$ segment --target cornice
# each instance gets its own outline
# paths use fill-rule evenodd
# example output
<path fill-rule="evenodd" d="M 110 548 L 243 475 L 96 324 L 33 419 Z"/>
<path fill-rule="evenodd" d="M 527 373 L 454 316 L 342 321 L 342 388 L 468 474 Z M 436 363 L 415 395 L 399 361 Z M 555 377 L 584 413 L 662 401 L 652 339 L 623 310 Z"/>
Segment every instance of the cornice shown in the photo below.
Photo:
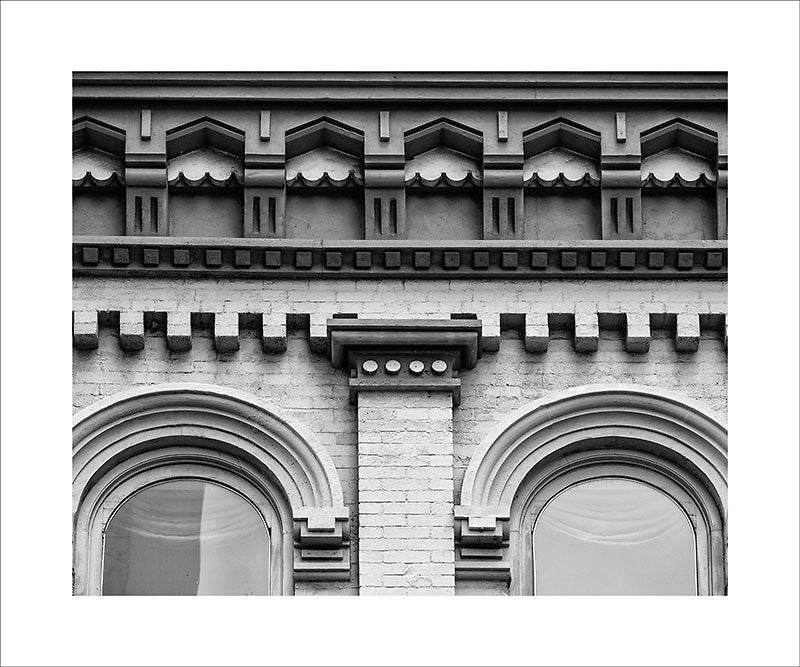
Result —
<path fill-rule="evenodd" d="M 727 279 L 727 241 L 422 241 L 328 241 L 277 239 L 242 239 L 116 236 L 112 237 L 75 236 L 73 240 L 73 274 L 90 276 L 291 278 L 410 279 Z"/>
<path fill-rule="evenodd" d="M 726 103 L 727 99 L 727 74 L 722 72 L 500 72 L 270 72 L 77 72 L 73 74 L 74 99 L 97 100 L 204 100 L 270 102 L 300 102 L 324 98 L 331 102 L 395 102 L 407 104 L 411 102 L 522 102 L 545 101 L 599 102 L 608 101 L 648 102 Z"/>

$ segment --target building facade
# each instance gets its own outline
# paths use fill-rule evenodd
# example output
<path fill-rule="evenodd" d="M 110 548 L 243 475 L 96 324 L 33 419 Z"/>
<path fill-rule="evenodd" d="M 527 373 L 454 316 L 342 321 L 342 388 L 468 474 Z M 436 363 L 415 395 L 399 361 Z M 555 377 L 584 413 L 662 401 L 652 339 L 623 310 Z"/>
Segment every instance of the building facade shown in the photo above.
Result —
<path fill-rule="evenodd" d="M 551 593 L 726 594 L 727 496 L 727 81 L 718 73 L 87 73 L 73 75 L 74 594 L 546 594 Z"/>

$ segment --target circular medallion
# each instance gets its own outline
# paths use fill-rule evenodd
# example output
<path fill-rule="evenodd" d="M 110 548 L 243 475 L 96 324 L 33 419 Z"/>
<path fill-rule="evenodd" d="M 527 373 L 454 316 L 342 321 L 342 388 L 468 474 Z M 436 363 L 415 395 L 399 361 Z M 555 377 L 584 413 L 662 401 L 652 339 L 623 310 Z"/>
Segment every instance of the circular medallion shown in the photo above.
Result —
<path fill-rule="evenodd" d="M 401 369 L 401 364 L 398 360 L 391 359 L 385 362 L 385 369 L 388 374 L 393 375 L 397 374 Z"/>
<path fill-rule="evenodd" d="M 439 359 L 434 361 L 431 366 L 432 371 L 437 375 L 441 375 L 447 371 L 447 363 L 443 360 Z"/>
<path fill-rule="evenodd" d="M 376 361 L 369 359 L 371 360 L 365 360 L 362 364 L 362 369 L 365 374 L 372 375 L 378 370 L 378 364 Z"/>
<path fill-rule="evenodd" d="M 418 376 L 422 374 L 425 368 L 425 364 L 419 360 L 415 360 L 409 363 L 409 370 L 412 375 Z"/>

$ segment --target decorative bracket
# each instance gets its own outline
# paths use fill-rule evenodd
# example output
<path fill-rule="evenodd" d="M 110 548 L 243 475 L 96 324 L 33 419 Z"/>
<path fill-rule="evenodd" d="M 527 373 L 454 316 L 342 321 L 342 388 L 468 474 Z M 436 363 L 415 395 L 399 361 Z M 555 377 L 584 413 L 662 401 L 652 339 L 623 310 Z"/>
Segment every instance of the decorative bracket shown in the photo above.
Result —
<path fill-rule="evenodd" d="M 457 506 L 454 513 L 455 523 L 456 559 L 456 576 L 461 579 L 495 579 L 506 580 L 510 579 L 510 564 L 507 553 L 510 533 L 510 509 L 506 507 L 483 507 Z"/>
<path fill-rule="evenodd" d="M 244 157 L 244 238 L 282 238 L 284 234 L 284 220 L 286 179 L 285 156 L 276 154 L 258 154 L 246 153 Z"/>
<path fill-rule="evenodd" d="M 348 579 L 350 575 L 349 516 L 347 508 L 303 508 L 295 512 L 294 521 L 294 571 L 296 580 Z"/>
<path fill-rule="evenodd" d="M 405 155 L 374 154 L 365 156 L 364 163 L 365 207 L 365 239 L 402 239 L 406 238 L 405 217 L 406 202 L 405 195 Z"/>
<path fill-rule="evenodd" d="M 455 405 L 459 405 L 461 383 L 458 373 L 463 368 L 474 368 L 480 355 L 482 323 L 478 319 L 462 320 L 379 320 L 333 319 L 327 321 L 328 349 L 333 367 L 350 370 L 350 399 L 354 404 L 360 391 L 442 391 L 452 393 Z"/>
<path fill-rule="evenodd" d="M 642 239 L 641 184 L 641 156 L 631 154 L 619 155 L 601 155 L 601 201 L 602 239 Z"/>
<path fill-rule="evenodd" d="M 727 221 L 728 199 L 728 154 L 722 154 L 718 156 L 717 167 L 717 239 L 724 240 L 728 239 L 728 225 Z"/>
<path fill-rule="evenodd" d="M 523 239 L 524 212 L 523 193 L 523 171 L 524 159 L 523 155 L 501 154 L 493 155 L 485 154 L 483 168 L 483 239 Z"/>
<path fill-rule="evenodd" d="M 169 230 L 167 212 L 167 157 L 165 153 L 126 153 L 125 158 L 126 209 L 126 236 L 169 236 Z"/>

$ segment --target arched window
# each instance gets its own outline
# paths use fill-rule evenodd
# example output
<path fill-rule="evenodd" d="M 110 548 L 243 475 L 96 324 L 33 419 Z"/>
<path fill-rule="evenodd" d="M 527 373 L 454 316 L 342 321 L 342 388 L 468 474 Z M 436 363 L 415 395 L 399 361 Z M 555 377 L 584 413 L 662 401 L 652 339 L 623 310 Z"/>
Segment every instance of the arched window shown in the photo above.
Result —
<path fill-rule="evenodd" d="M 296 579 L 349 579 L 348 514 L 342 503 L 341 486 L 329 455 L 302 429 L 277 415 L 255 398 L 234 390 L 204 385 L 168 384 L 113 396 L 76 415 L 74 430 L 74 594 L 117 595 L 269 595 L 292 594 Z"/>
<path fill-rule="evenodd" d="M 698 407 L 661 390 L 630 386 L 583 387 L 541 400 L 511 416 L 487 438 L 467 468 L 462 493 L 462 505 L 456 510 L 457 572 L 461 579 L 507 579 L 513 594 L 725 594 L 725 538 L 727 449 L 725 428 Z"/>
<path fill-rule="evenodd" d="M 280 550 L 272 556 L 271 552 L 280 542 L 280 534 L 273 540 L 270 533 L 278 527 L 277 518 L 264 497 L 250 489 L 251 495 L 260 500 L 259 505 L 230 487 L 198 477 L 190 478 L 172 477 L 141 489 L 119 503 L 103 531 L 102 548 L 102 595 L 267 595 L 270 591 L 270 556 L 280 558 Z"/>
<path fill-rule="evenodd" d="M 592 595 L 615 594 L 640 595 L 695 595 L 697 591 L 695 534 L 686 512 L 670 497 L 649 485 L 621 477 L 600 477 L 573 485 L 552 498 L 534 519 L 532 529 L 534 576 L 534 593 L 538 595 Z"/>

